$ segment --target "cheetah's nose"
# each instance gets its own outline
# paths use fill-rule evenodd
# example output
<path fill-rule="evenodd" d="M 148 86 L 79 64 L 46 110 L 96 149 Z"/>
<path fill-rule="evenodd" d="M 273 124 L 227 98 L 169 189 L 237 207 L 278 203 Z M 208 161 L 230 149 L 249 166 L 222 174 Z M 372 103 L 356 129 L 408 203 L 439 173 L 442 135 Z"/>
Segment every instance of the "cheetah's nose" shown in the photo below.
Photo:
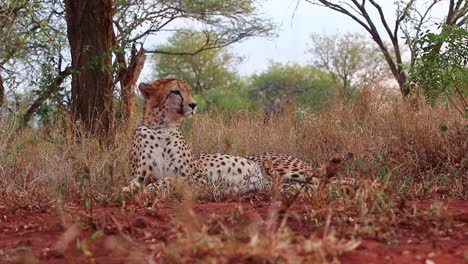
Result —
<path fill-rule="evenodd" d="M 194 103 L 190 103 L 189 105 L 192 109 L 196 109 L 194 108 L 198 105 L 197 104 L 195 101 Z"/>

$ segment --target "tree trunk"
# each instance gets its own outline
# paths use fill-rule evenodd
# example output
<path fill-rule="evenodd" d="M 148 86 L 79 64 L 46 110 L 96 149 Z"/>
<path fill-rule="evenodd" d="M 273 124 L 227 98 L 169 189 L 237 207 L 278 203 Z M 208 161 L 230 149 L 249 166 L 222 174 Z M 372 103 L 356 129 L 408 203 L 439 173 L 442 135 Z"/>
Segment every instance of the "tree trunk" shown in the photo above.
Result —
<path fill-rule="evenodd" d="M 135 93 L 136 83 L 139 77 L 145 63 L 146 58 L 145 55 L 145 51 L 142 47 L 138 52 L 132 52 L 131 60 L 129 66 L 123 69 L 119 73 L 119 80 L 121 87 L 122 98 L 121 104 L 121 108 L 123 115 L 124 122 L 128 125 L 130 122 L 132 120 L 135 106 Z"/>
<path fill-rule="evenodd" d="M 371 34 L 373 39 L 379 47 L 384 56 L 385 59 L 390 69 L 392 74 L 397 82 L 399 86 L 400 91 L 404 99 L 405 97 L 409 95 L 410 91 L 410 90 L 406 83 L 407 79 L 407 77 L 402 68 L 402 67 L 397 65 L 394 60 L 389 51 L 385 45 L 383 41 L 378 34 L 376 30 L 373 34 Z"/>
<path fill-rule="evenodd" d="M 112 26 L 112 0 L 65 0 L 68 35 L 71 50 L 72 66 L 72 89 L 71 108 L 74 120 L 81 121 L 85 129 L 93 134 L 98 136 L 102 139 L 112 139 L 114 118 L 113 120 L 113 78 L 111 70 L 111 60 L 113 29 Z"/>
<path fill-rule="evenodd" d="M 3 115 L 3 107 L 5 100 L 5 91 L 3 83 L 3 79 L 0 75 L 0 122 L 2 121 Z"/>
<path fill-rule="evenodd" d="M 404 98 L 405 98 L 409 95 L 411 91 L 410 85 L 411 84 L 407 83 L 407 77 L 405 73 L 401 70 L 402 71 L 398 71 L 398 75 L 394 78 L 396 78 L 399 85 L 400 91 L 403 97 Z"/>

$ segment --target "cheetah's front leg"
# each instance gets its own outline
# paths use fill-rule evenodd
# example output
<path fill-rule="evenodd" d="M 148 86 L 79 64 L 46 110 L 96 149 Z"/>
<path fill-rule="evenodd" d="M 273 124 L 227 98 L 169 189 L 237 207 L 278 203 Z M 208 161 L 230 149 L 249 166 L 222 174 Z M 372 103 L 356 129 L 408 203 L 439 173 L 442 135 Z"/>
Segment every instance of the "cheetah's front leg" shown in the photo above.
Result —
<path fill-rule="evenodd" d="M 175 187 L 179 185 L 185 186 L 190 185 L 201 185 L 203 186 L 207 184 L 206 177 L 202 176 L 198 176 L 189 178 L 183 177 L 177 176 L 179 177 L 168 177 L 158 180 L 154 180 L 154 178 L 146 179 L 142 177 L 136 177 L 130 182 L 129 186 L 124 187 L 123 190 L 124 193 L 134 193 L 138 191 L 143 191 L 143 193 L 152 194 L 150 195 L 159 194 L 168 194 L 174 191 Z"/>

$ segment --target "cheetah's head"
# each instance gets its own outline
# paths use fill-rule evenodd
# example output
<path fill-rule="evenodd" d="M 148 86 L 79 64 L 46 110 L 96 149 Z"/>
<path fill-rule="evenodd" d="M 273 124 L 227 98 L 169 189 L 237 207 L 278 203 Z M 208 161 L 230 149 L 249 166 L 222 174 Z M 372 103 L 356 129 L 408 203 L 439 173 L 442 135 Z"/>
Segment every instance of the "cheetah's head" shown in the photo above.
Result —
<path fill-rule="evenodd" d="M 186 81 L 167 78 L 158 80 L 150 84 L 144 83 L 140 83 L 139 88 L 145 100 L 144 116 L 143 120 L 144 124 L 159 127 L 174 127 L 179 125 L 184 118 L 192 116 L 195 112 L 197 104 L 192 95 L 192 90 L 190 86 Z"/>

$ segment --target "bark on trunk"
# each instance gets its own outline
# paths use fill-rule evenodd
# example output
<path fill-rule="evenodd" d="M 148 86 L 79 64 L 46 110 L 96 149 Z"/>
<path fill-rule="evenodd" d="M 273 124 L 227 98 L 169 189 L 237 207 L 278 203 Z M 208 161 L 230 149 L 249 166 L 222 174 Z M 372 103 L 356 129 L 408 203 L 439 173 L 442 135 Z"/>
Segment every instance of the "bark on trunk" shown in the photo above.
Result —
<path fill-rule="evenodd" d="M 125 124 L 129 124 L 133 117 L 135 105 L 135 93 L 136 83 L 140 75 L 146 60 L 145 51 L 142 47 L 138 53 L 132 53 L 131 60 L 129 66 L 121 70 L 119 74 L 119 80 L 121 87 L 122 98 L 121 105 L 123 117 Z"/>
<path fill-rule="evenodd" d="M 73 76 L 72 74 L 72 88 L 71 109 L 74 116 L 75 120 L 80 120 L 86 129 L 91 133 L 107 139 L 112 138 L 113 132 L 113 77 L 110 69 L 111 65 L 112 39 L 113 35 L 112 20 L 112 0 L 65 0 L 68 35 L 71 51 Z"/>
<path fill-rule="evenodd" d="M 3 115 L 3 106 L 5 102 L 5 91 L 3 83 L 3 79 L 0 75 L 0 122 L 2 121 Z"/>
<path fill-rule="evenodd" d="M 407 77 L 405 73 L 399 70 L 398 75 L 396 78 L 398 82 L 401 93 L 403 97 L 404 98 L 405 98 L 410 94 L 411 90 L 409 85 L 407 82 Z"/>
<path fill-rule="evenodd" d="M 377 44 L 382 52 L 387 63 L 392 73 L 392 74 L 397 81 L 401 93 L 404 99 L 405 97 L 409 95 L 410 91 L 410 90 L 406 83 L 407 79 L 407 77 L 402 68 L 402 67 L 397 65 L 391 55 L 384 43 L 376 31 L 375 33 L 371 34 L 374 40 Z"/>

